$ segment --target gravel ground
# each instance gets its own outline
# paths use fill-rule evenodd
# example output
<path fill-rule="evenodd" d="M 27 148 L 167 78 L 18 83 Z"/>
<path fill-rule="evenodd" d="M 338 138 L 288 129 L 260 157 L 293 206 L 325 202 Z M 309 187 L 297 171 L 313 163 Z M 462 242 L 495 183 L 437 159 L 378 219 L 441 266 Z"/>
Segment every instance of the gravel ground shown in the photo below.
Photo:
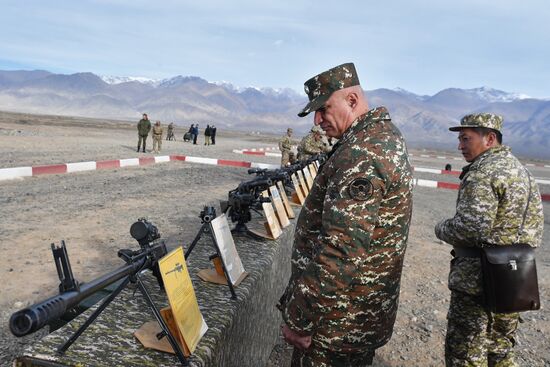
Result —
<path fill-rule="evenodd" d="M 59 175 L 50 175 L 0 182 L 1 223 L 0 228 L 1 244 L 0 273 L 3 283 L 0 289 L 0 359 L 2 366 L 10 366 L 12 360 L 25 346 L 43 335 L 44 331 L 18 340 L 8 332 L 7 321 L 12 312 L 54 294 L 58 282 L 51 256 L 50 243 L 66 240 L 76 279 L 83 281 L 90 280 L 121 264 L 116 255 L 117 249 L 137 246 L 128 231 L 131 224 L 140 217 L 146 217 L 157 224 L 169 248 L 191 242 L 200 224 L 198 214 L 204 205 L 216 204 L 227 196 L 227 191 L 249 177 L 243 168 L 209 166 L 182 162 L 172 162 L 146 166 Z M 443 348 L 449 293 L 446 284 L 450 248 L 434 238 L 433 227 L 438 220 L 454 215 L 456 191 L 417 187 L 414 194 L 414 212 L 403 277 L 400 306 L 393 339 L 377 352 L 375 366 L 443 366 Z M 139 157 L 152 155 L 135 152 L 135 124 L 75 118 L 64 118 L 0 113 L 0 168 Z M 539 279 L 544 310 L 523 314 L 517 349 L 519 364 L 523 366 L 550 366 L 550 353 L 547 336 L 550 331 L 550 313 L 546 307 L 550 288 L 550 254 L 546 251 L 550 236 L 550 203 L 544 205 L 546 221 L 544 246 L 538 254 Z M 181 140 L 184 130 L 179 128 L 175 134 L 181 139 L 173 143 L 164 141 L 162 154 L 176 154 L 271 163 L 277 163 L 277 158 L 234 154 L 231 149 L 276 146 L 274 137 L 232 133 L 220 131 L 217 146 L 192 145 Z M 268 366 L 288 366 L 292 350 L 281 341 L 274 349 Z M 445 164 L 440 161 L 424 159 L 415 163 L 424 167 L 437 168 Z M 441 175 L 419 175 L 416 177 L 443 181 Z M 456 178 L 446 177 L 444 181 L 455 182 Z M 459 169 L 459 163 L 453 162 L 453 169 Z M 548 174 L 549 170 L 540 170 L 540 175 Z M 541 187 L 543 192 L 549 192 L 546 187 Z"/>

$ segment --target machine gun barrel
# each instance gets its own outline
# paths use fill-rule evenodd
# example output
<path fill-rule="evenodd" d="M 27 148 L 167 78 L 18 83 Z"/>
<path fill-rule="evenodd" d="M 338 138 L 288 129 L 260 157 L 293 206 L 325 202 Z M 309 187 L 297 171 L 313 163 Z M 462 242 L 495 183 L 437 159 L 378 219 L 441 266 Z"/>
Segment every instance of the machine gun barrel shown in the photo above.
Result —
<path fill-rule="evenodd" d="M 61 247 L 57 248 L 52 243 L 52 249 L 60 282 L 60 294 L 49 298 L 12 314 L 9 321 L 10 332 L 19 337 L 27 335 L 36 331 L 55 320 L 59 318 L 86 298 L 125 277 L 132 277 L 142 270 L 150 269 L 156 277 L 160 287 L 163 287 L 162 277 L 158 268 L 158 260 L 164 256 L 167 252 L 164 242 L 160 241 L 155 243 L 154 240 L 160 238 L 160 234 L 156 226 L 142 217 L 132 225 L 130 232 L 140 245 L 141 249 L 135 251 L 127 249 L 119 250 L 118 256 L 125 261 L 126 265 L 99 277 L 87 283 L 81 284 L 74 280 L 64 241 Z"/>
<path fill-rule="evenodd" d="M 262 191 L 268 189 L 273 183 L 271 179 L 269 178 L 256 178 L 256 179 L 249 181 L 243 182 L 238 186 L 237 191 L 240 193 L 247 193 L 252 191 L 259 192 L 257 191 Z"/>
<path fill-rule="evenodd" d="M 146 267 L 147 257 L 143 258 L 134 263 L 121 267 L 94 280 L 80 285 L 78 290 L 68 291 L 39 302 L 22 310 L 18 311 L 11 315 L 9 325 L 11 332 L 16 336 L 21 337 L 37 331 L 54 320 L 58 318 L 89 296 L 117 281 L 129 275 L 135 274 L 141 269 Z"/>

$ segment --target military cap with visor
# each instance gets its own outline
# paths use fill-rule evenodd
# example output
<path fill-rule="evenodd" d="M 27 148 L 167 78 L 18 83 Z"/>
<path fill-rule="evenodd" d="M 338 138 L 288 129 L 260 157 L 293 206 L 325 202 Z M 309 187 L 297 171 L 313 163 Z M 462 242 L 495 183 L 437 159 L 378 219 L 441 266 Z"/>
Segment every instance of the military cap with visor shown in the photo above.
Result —
<path fill-rule="evenodd" d="M 315 111 L 322 107 L 325 103 L 335 91 L 354 86 L 360 85 L 356 70 L 353 63 L 345 63 L 323 72 L 311 78 L 304 83 L 304 89 L 309 98 L 309 102 L 305 107 L 298 115 L 299 117 L 303 117 L 313 111 Z"/>
<path fill-rule="evenodd" d="M 499 115 L 488 113 L 479 113 L 477 114 L 471 114 L 467 115 L 462 118 L 459 126 L 454 126 L 449 128 L 450 131 L 459 131 L 464 128 L 487 128 L 495 130 L 502 133 L 502 128 L 503 118 Z"/>

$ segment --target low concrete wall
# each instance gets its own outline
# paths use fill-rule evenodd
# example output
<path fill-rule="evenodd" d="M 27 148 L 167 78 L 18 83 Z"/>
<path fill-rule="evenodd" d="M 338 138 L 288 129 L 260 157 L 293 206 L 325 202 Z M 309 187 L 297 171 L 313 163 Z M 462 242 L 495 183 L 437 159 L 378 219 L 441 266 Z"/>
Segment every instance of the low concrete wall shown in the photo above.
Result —
<path fill-rule="evenodd" d="M 187 262 L 201 311 L 209 328 L 189 360 L 191 366 L 264 366 L 276 341 L 281 318 L 275 306 L 287 283 L 290 273 L 290 258 L 294 229 L 294 221 L 276 241 L 257 240 L 246 237 L 235 237 L 235 243 L 245 269 L 249 274 L 236 289 L 237 300 L 230 299 L 229 287 L 204 282 L 196 276 L 197 270 L 212 267 L 207 257 L 216 251 L 206 236 L 198 243 Z M 180 364 L 173 355 L 145 349 L 131 334 L 146 321 L 155 320 L 139 291 L 134 294 L 135 286 L 129 286 L 119 295 L 64 355 L 57 355 L 54 350 L 68 338 L 92 311 L 87 311 L 62 328 L 50 334 L 27 350 L 19 360 L 22 365 L 75 365 L 98 366 L 114 365 L 135 366 L 172 366 Z M 164 293 L 159 291 L 154 278 L 147 272 L 142 278 L 158 308 L 164 307 L 167 303 Z"/>

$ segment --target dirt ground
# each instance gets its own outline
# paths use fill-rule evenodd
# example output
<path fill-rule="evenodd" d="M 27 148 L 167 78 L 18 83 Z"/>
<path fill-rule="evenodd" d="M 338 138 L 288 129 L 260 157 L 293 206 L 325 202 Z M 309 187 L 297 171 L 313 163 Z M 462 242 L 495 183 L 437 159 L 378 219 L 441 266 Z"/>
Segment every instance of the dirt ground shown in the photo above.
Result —
<path fill-rule="evenodd" d="M 198 214 L 204 205 L 218 205 L 238 183 L 249 178 L 246 169 L 179 162 L 168 162 L 148 166 L 33 177 L 0 182 L 0 254 L 0 326 L 0 360 L 2 366 L 9 366 L 15 354 L 45 332 L 18 340 L 9 333 L 7 322 L 12 312 L 56 293 L 58 281 L 49 244 L 66 241 L 75 277 L 82 281 L 90 280 L 120 265 L 116 252 L 120 249 L 137 246 L 129 234 L 130 225 L 139 218 L 146 217 L 158 226 L 169 248 L 191 242 L 200 225 Z M 414 212 L 404 270 L 399 310 L 393 338 L 387 345 L 377 351 L 376 366 L 443 366 L 443 349 L 449 293 L 446 285 L 450 247 L 434 238 L 433 227 L 438 221 L 453 215 L 457 191 L 418 187 L 414 191 Z M 134 123 L 73 118 L 0 113 L 0 168 L 153 156 L 151 153 L 136 153 L 137 136 Z M 550 255 L 547 248 L 550 238 L 550 203 L 544 203 L 545 231 L 543 248 L 538 252 L 538 270 L 543 310 L 523 314 L 516 349 L 520 366 L 550 366 L 550 350 L 547 336 L 550 332 L 550 313 L 547 306 L 550 292 Z M 164 141 L 161 155 L 180 154 L 192 156 L 252 161 L 277 164 L 278 158 L 232 154 L 233 149 L 276 146 L 276 137 L 218 130 L 216 146 L 204 146 L 202 135 L 197 146 L 182 141 L 184 126 L 176 129 L 177 141 Z M 274 349 L 268 366 L 289 366 L 291 349 L 281 341 Z M 421 152 L 414 152 L 413 165 L 441 169 L 446 162 L 420 157 Z M 458 182 L 456 177 L 420 173 L 415 177 L 433 180 Z M 536 177 L 550 179 L 550 169 L 534 168 Z M 550 186 L 540 185 L 542 193 L 550 193 Z M 453 161 L 453 169 L 460 169 L 460 162 Z M 149 139 L 148 150 L 153 147 Z"/>

